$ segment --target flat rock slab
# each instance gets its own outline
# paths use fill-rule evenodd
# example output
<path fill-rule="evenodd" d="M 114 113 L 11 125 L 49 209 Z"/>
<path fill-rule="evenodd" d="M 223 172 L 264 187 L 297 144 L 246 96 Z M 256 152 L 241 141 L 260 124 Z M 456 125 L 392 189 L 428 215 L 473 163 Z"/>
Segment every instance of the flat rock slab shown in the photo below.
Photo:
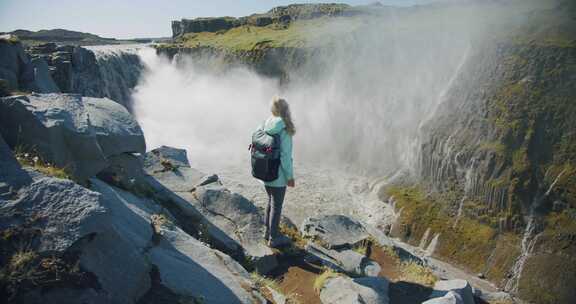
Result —
<path fill-rule="evenodd" d="M 329 248 L 349 247 L 371 236 L 370 235 L 364 226 L 359 222 L 346 216 L 340 215 L 328 215 L 317 218 L 307 218 L 302 224 L 301 231 L 304 236 L 321 240 Z"/>
<path fill-rule="evenodd" d="M 364 255 L 349 249 L 339 251 L 327 249 L 313 243 L 309 243 L 306 247 L 306 251 L 320 261 L 324 265 L 338 271 L 346 273 L 353 276 L 363 276 L 376 277 L 380 272 L 381 268 L 378 263 L 368 258 Z"/>
<path fill-rule="evenodd" d="M 366 277 L 353 279 L 342 276 L 339 277 L 328 279 L 325 283 L 321 290 L 320 295 L 321 302 L 325 304 L 388 304 L 389 302 L 388 292 L 389 286 L 389 281 L 381 277 Z"/>
<path fill-rule="evenodd" d="M 150 262 L 158 267 L 162 284 L 177 294 L 188 297 L 192 297 L 200 303 L 266 303 L 258 301 L 258 294 L 253 291 L 253 284 L 250 280 L 249 274 L 235 261 L 228 256 L 217 251 L 209 248 L 197 240 L 191 237 L 175 226 L 161 228 L 162 239 L 159 245 L 151 249 L 149 253 Z"/>
<path fill-rule="evenodd" d="M 474 300 L 473 291 L 471 286 L 466 280 L 458 279 L 452 280 L 444 280 L 436 282 L 433 289 L 434 289 L 430 297 L 432 298 L 443 297 L 451 291 L 459 295 L 464 304 L 475 304 Z"/>
<path fill-rule="evenodd" d="M 219 245 L 223 251 L 236 257 L 248 256 L 257 270 L 262 273 L 267 273 L 277 266 L 277 261 L 271 249 L 264 242 L 264 224 L 262 212 L 249 200 L 237 193 L 232 192 L 223 186 L 216 175 L 207 175 L 189 166 L 184 150 L 164 146 L 147 153 L 145 159 L 145 171 L 159 184 L 155 187 L 156 191 L 170 191 L 179 198 L 171 197 L 175 205 L 186 214 L 193 216 L 206 228 L 205 233 Z M 197 215 L 194 211 L 200 213 L 200 220 Z"/>

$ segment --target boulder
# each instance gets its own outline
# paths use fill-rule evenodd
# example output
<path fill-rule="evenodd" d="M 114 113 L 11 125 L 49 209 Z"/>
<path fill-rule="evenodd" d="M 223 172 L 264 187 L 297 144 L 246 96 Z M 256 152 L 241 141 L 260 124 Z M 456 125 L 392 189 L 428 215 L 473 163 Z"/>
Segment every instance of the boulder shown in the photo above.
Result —
<path fill-rule="evenodd" d="M 452 280 L 444 280 L 436 282 L 434 286 L 433 291 L 430 298 L 436 298 L 444 296 L 451 291 L 459 295 L 461 299 L 463 304 L 475 304 L 474 300 L 473 291 L 471 286 L 466 280 L 458 279 Z"/>
<path fill-rule="evenodd" d="M 162 146 L 155 149 L 146 154 L 145 157 L 144 162 L 146 170 L 153 173 L 156 171 L 161 171 L 166 169 L 186 167 L 190 167 L 190 165 L 187 158 L 187 154 L 186 150 L 166 146 Z"/>
<path fill-rule="evenodd" d="M 339 276 L 327 280 L 321 290 L 320 295 L 321 302 L 325 304 L 388 304 L 389 302 L 388 292 L 389 286 L 389 282 L 385 278 L 379 277 L 367 277 L 352 279 L 347 277 Z"/>
<path fill-rule="evenodd" d="M 370 236 L 365 227 L 361 223 L 346 216 L 340 215 L 328 215 L 318 218 L 307 218 L 302 224 L 301 231 L 304 236 L 319 239 L 329 248 L 349 247 L 369 237 Z"/>
<path fill-rule="evenodd" d="M 204 182 L 206 174 L 196 169 L 190 167 L 186 155 L 186 151 L 179 149 L 164 146 L 146 153 L 144 159 L 144 169 L 147 174 L 153 177 L 160 182 L 163 187 L 155 190 L 161 191 L 163 188 L 169 191 L 178 193 L 181 192 L 190 192 L 198 185 Z"/>
<path fill-rule="evenodd" d="M 107 158 L 108 163 L 108 167 L 97 174 L 97 177 L 109 184 L 131 192 L 137 194 L 145 196 L 150 193 L 152 188 L 147 180 L 147 176 L 143 168 L 143 161 L 141 156 L 130 153 L 122 153 L 120 154 L 111 156 Z"/>
<path fill-rule="evenodd" d="M 17 196 L 7 200 L 0 204 L 0 229 L 5 229 L 9 227 L 22 225 L 28 220 L 33 218 L 38 219 L 34 226 L 42 231 L 42 235 L 37 246 L 39 251 L 54 251 L 61 252 L 67 249 L 81 238 L 90 234 L 100 232 L 103 221 L 104 222 L 106 210 L 100 201 L 98 193 L 86 189 L 71 181 L 41 176 L 36 178 L 33 183 L 19 191 Z"/>
<path fill-rule="evenodd" d="M 320 261 L 324 265 L 340 272 L 343 272 L 353 276 L 362 276 L 377 277 L 381 270 L 380 264 L 368 258 L 364 255 L 348 249 L 340 251 L 326 249 L 313 243 L 309 243 L 306 247 L 306 251 Z"/>
<path fill-rule="evenodd" d="M 431 299 L 424 302 L 423 304 L 464 304 L 464 302 L 459 294 L 453 291 L 448 291 L 444 296 Z"/>
<path fill-rule="evenodd" d="M 145 153 L 146 148 L 144 136 L 141 128 L 133 116 L 127 111 L 125 107 L 107 98 L 100 98 L 82 97 L 90 122 L 97 137 L 100 148 L 106 157 L 123 153 Z"/>
<path fill-rule="evenodd" d="M 0 99 L 0 131 L 5 137 L 6 142 L 12 147 L 21 146 L 28 150 L 33 150 L 40 155 L 45 162 L 49 162 L 60 168 L 64 168 L 79 180 L 84 180 L 93 176 L 108 166 L 107 157 L 115 154 L 127 152 L 144 152 L 145 145 L 143 135 L 136 122 L 124 108 L 107 99 L 84 98 L 74 94 L 34 94 L 26 96 L 7 97 Z"/>

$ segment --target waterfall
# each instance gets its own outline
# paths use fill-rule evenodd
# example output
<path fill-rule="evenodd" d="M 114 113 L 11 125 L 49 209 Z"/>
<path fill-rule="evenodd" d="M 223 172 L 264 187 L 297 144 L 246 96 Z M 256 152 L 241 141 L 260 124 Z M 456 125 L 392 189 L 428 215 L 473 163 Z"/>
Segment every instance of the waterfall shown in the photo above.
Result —
<path fill-rule="evenodd" d="M 521 243 L 521 252 L 519 256 L 516 260 L 512 268 L 512 275 L 505 285 L 505 290 L 512 293 L 518 293 L 518 287 L 521 277 L 521 276 L 525 263 L 531 254 L 538 238 L 539 234 L 536 234 L 536 228 L 535 217 L 532 210 L 531 212 L 528 221 L 524 231 L 523 236 Z"/>
<path fill-rule="evenodd" d="M 434 110 L 453 81 L 467 55 L 470 45 L 468 33 L 464 29 L 446 28 L 442 23 L 423 28 L 417 23 L 407 22 L 393 16 L 368 18 L 357 31 L 350 33 L 343 33 L 330 45 L 310 54 L 302 68 L 290 71 L 290 82 L 279 85 L 278 81 L 256 73 L 249 67 L 231 67 L 223 72 L 219 69 L 206 69 L 202 63 L 210 60 L 198 55 L 188 57 L 184 54 L 176 61 L 169 61 L 152 53 L 145 57 L 145 72 L 134 94 L 134 110 L 151 146 L 170 145 L 186 148 L 191 158 L 211 167 L 210 171 L 223 171 L 225 167 L 243 162 L 246 158 L 245 150 L 251 131 L 269 115 L 269 102 L 274 95 L 281 95 L 288 100 L 298 131 L 294 141 L 295 160 L 305 163 L 350 169 L 364 175 L 377 176 L 389 176 L 399 170 L 415 166 L 418 147 L 415 143 L 418 127 Z M 342 29 L 341 19 L 336 19 L 325 31 Z"/>
<path fill-rule="evenodd" d="M 564 168 L 556 177 L 545 192 L 542 195 L 541 192 L 536 195 L 530 207 L 527 224 L 524 231 L 521 243 L 521 252 L 514 265 L 512 268 L 512 277 L 506 282 L 505 289 L 507 291 L 517 293 L 518 291 L 518 287 L 523 269 L 526 262 L 532 253 L 539 236 L 541 232 L 538 230 L 537 217 L 534 211 L 551 192 L 556 184 L 566 171 Z"/>
<path fill-rule="evenodd" d="M 139 79 L 142 74 L 144 66 L 141 59 L 140 54 L 143 50 L 150 47 L 143 45 L 122 45 L 110 46 L 97 46 L 85 47 L 94 53 L 96 59 L 97 73 L 93 73 L 92 77 L 82 79 L 83 84 L 78 86 L 76 92 L 87 96 L 106 97 L 124 105 L 130 110 L 132 109 L 131 95 L 133 89 L 137 84 Z"/>

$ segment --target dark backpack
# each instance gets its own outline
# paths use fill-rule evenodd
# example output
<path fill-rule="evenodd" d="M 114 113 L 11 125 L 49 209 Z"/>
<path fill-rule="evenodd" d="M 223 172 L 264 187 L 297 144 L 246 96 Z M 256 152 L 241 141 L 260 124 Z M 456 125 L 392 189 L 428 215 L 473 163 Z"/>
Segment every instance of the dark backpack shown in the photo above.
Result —
<path fill-rule="evenodd" d="M 252 135 L 252 143 L 249 147 L 251 154 L 252 175 L 256 178 L 266 182 L 274 181 L 278 178 L 280 162 L 280 134 L 270 135 L 261 129 L 257 129 Z"/>

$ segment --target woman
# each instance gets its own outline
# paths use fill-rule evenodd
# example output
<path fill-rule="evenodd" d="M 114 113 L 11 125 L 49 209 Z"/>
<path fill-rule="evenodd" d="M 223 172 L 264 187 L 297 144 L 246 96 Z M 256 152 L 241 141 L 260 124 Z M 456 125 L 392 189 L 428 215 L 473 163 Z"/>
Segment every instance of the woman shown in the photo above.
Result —
<path fill-rule="evenodd" d="M 286 191 L 286 187 L 294 187 L 295 185 L 293 174 L 292 145 L 292 138 L 295 133 L 295 128 L 292 120 L 288 103 L 283 99 L 277 97 L 273 99 L 271 107 L 272 116 L 265 121 L 263 127 L 264 131 L 271 135 L 280 134 L 280 165 L 277 179 L 270 182 L 265 182 L 265 188 L 268 195 L 268 205 L 266 211 L 266 228 L 265 237 L 269 246 L 272 247 L 282 246 L 285 240 L 279 232 L 279 225 L 282 207 Z"/>

